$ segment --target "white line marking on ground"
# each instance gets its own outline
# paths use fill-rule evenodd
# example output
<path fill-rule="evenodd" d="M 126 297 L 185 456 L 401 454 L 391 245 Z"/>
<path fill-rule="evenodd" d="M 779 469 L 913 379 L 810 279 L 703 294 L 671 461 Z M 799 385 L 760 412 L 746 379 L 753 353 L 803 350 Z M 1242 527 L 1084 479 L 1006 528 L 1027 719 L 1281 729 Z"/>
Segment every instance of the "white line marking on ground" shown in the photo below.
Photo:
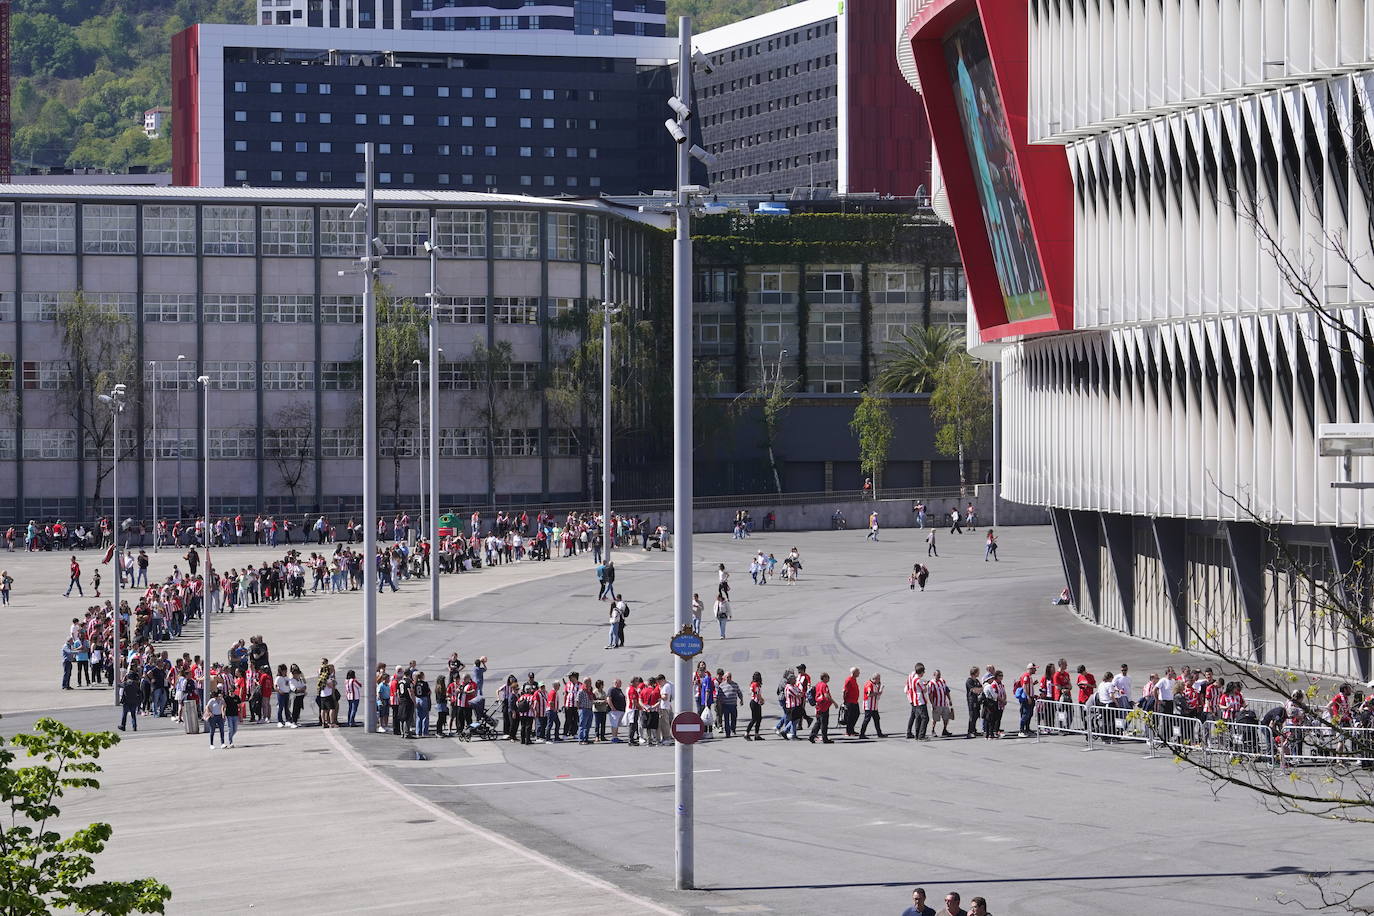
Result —
<path fill-rule="evenodd" d="M 559 777 L 508 781 L 455 784 L 450 783 L 440 784 L 401 784 L 409 788 L 448 788 L 504 786 L 528 784 L 607 780 L 633 778 L 673 776 L 674 772 L 664 772 L 584 777 Z M 693 771 L 694 774 L 711 773 L 719 773 L 721 769 L 698 769 Z"/>
<path fill-rule="evenodd" d="M 570 867 L 452 813 L 410 791 L 379 773 L 331 730 L 326 737 L 340 754 L 363 773 L 385 788 L 397 794 L 423 810 L 456 826 L 535 863 L 645 909 L 668 916 L 676 916 L 676 911 L 624 890 L 607 881 Z"/>

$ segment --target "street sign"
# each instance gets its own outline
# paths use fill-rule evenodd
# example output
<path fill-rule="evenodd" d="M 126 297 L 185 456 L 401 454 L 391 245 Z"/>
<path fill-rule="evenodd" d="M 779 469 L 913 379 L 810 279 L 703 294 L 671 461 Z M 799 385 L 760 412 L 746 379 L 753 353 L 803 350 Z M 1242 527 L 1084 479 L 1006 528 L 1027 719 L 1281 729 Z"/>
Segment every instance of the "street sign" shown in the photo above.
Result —
<path fill-rule="evenodd" d="M 675 716 L 671 723 L 671 733 L 674 740 L 684 744 L 693 744 L 699 741 L 705 734 L 705 727 L 701 716 L 695 712 L 685 711 Z"/>
<path fill-rule="evenodd" d="M 672 654 L 684 659 L 689 659 L 701 654 L 704 650 L 704 640 L 700 635 L 694 632 L 690 626 L 684 626 L 680 632 L 671 638 L 669 647 Z"/>

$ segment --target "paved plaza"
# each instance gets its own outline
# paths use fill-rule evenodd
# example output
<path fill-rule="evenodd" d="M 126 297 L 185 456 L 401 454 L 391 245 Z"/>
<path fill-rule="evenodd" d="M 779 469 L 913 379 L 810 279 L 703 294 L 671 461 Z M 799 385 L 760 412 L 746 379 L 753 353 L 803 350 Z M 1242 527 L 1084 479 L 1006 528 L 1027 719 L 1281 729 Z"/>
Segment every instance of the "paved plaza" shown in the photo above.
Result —
<path fill-rule="evenodd" d="M 117 831 L 103 862 L 110 877 L 154 873 L 174 888 L 171 912 L 282 913 L 344 912 L 621 913 L 899 913 L 919 883 L 938 901 L 948 889 L 988 897 L 992 913 L 1124 914 L 1205 908 L 1212 913 L 1285 912 L 1274 896 L 1297 888 L 1295 872 L 1329 868 L 1374 874 L 1356 828 L 1268 814 L 1251 795 L 1213 791 L 1192 772 L 1137 745 L 1086 751 L 1075 739 L 904 741 L 907 705 L 900 686 L 915 660 L 942 670 L 957 692 L 970 665 L 996 663 L 1014 677 L 1027 664 L 1065 657 L 1098 673 L 1125 660 L 1139 676 L 1189 659 L 1168 649 L 1098 629 L 1049 604 L 1063 577 L 1048 528 L 1001 530 L 1001 563 L 984 563 L 982 533 L 939 537 L 940 558 L 927 561 L 920 531 L 891 531 L 876 545 L 857 532 L 697 537 L 696 588 L 709 600 L 721 561 L 732 570 L 734 619 L 723 642 L 708 619 L 705 661 L 742 681 L 762 671 L 769 713 L 780 670 L 801 661 L 839 684 L 850 665 L 885 675 L 884 730 L 897 738 L 821 745 L 712 739 L 695 750 L 698 892 L 672 892 L 672 751 L 667 748 L 411 741 L 353 730 L 241 728 L 235 751 L 213 754 L 166 719 L 150 724 L 107 756 L 106 790 L 68 804 L 71 822 L 108 818 Z M 606 652 L 605 613 L 588 560 L 558 560 L 445 577 L 443 621 L 424 620 L 428 591 L 423 581 L 379 600 L 381 662 L 417 661 L 434 676 L 450 653 L 490 656 L 489 683 L 532 672 L 549 681 L 574 670 L 596 679 L 668 672 L 672 554 L 624 551 L 617 584 L 633 608 L 625 649 Z M 67 620 L 86 605 L 65 598 L 65 555 L 9 559 L 16 599 L 0 613 L 0 703 L 6 732 L 28 725 L 38 709 L 57 709 L 78 728 L 112 728 L 113 709 L 89 707 L 109 693 L 61 692 L 58 651 Z M 314 664 L 322 654 L 356 667 L 360 601 L 356 593 L 259 608 L 213 621 L 226 638 L 262 633 L 277 660 Z M 799 546 L 806 570 L 798 585 L 750 583 L 747 559 L 759 548 L 779 555 Z M 926 593 L 911 592 L 905 577 L 917 559 L 933 569 Z M 149 854 L 171 825 L 177 855 Z M 198 628 L 170 648 L 199 651 Z M 963 704 L 956 701 L 956 732 L 965 730 Z"/>

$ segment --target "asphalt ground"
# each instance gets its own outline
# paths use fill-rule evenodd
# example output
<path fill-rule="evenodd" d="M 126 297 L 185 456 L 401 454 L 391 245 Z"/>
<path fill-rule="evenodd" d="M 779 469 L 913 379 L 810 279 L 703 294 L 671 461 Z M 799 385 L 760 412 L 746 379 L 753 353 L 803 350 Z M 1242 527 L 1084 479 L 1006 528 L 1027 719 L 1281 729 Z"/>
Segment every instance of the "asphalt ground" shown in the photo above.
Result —
<path fill-rule="evenodd" d="M 175 888 L 171 912 L 334 912 L 611 913 L 654 912 L 897 913 L 920 883 L 936 902 L 949 890 L 988 897 L 992 913 L 1141 913 L 1204 907 L 1215 913 L 1286 912 L 1275 897 L 1298 890 L 1297 872 L 1336 869 L 1362 884 L 1373 871 L 1359 827 L 1272 815 L 1239 790 L 1216 791 L 1189 769 L 1131 744 L 1085 752 L 1079 739 L 837 741 L 831 747 L 775 740 L 766 718 L 764 743 L 714 739 L 696 747 L 696 892 L 673 892 L 672 753 L 668 748 L 411 741 L 354 730 L 243 728 L 235 750 L 215 753 L 167 719 L 148 724 L 107 756 L 105 790 L 68 800 L 67 817 L 110 820 L 116 831 L 101 875 L 155 874 Z M 1063 579 L 1047 528 L 1003 529 L 1000 564 L 982 562 L 982 533 L 942 537 L 926 593 L 906 587 L 911 562 L 927 560 L 920 531 L 889 532 L 875 545 L 858 532 L 696 537 L 697 590 L 710 599 L 720 561 L 732 569 L 734 619 L 723 642 L 707 619 L 707 663 L 727 668 L 744 684 L 755 669 L 763 672 L 769 700 L 781 669 L 801 661 L 839 682 L 851 664 L 885 675 L 884 731 L 902 736 L 908 707 L 900 685 L 915 660 L 942 669 L 957 691 L 970 665 L 998 664 L 1012 676 L 1027 664 L 1064 656 L 1099 673 L 1127 660 L 1138 677 L 1188 659 L 1168 649 L 1096 628 L 1049 602 Z M 597 679 L 669 672 L 671 554 L 625 552 L 617 585 L 633 606 L 626 649 L 605 651 L 605 614 L 589 564 L 580 558 L 445 578 L 444 620 L 407 619 L 426 610 L 424 582 L 382 600 L 381 660 L 439 667 L 450 652 L 491 657 L 490 680 L 533 671 L 546 680 L 575 670 Z M 0 613 L 0 698 L 22 695 L 29 711 L 76 702 L 57 688 L 57 648 L 65 631 L 65 557 L 60 557 L 56 594 L 17 608 L 35 574 L 15 559 L 16 602 Z M 237 634 L 265 633 L 273 650 L 314 662 L 330 643 L 342 664 L 357 664 L 357 594 L 255 612 Z M 752 585 L 747 560 L 759 548 L 781 555 L 795 543 L 806 565 L 801 583 Z M 63 719 L 83 728 L 114 727 L 111 709 L 59 709 Z M 27 726 L 38 713 L 6 713 L 4 732 Z M 965 728 L 963 704 L 956 702 L 956 734 Z M 39 671 L 36 685 L 13 685 Z"/>

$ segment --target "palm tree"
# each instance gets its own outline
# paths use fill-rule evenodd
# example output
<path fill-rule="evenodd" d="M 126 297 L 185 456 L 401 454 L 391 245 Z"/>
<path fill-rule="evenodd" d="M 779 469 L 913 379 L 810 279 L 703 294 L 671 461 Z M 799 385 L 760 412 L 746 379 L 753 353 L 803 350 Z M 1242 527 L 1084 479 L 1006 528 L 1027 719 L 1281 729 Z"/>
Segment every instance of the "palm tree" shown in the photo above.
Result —
<path fill-rule="evenodd" d="M 937 376 L 941 366 L 959 352 L 956 335 L 948 326 L 928 326 L 907 331 L 900 341 L 889 347 L 886 362 L 877 379 L 878 389 L 887 393 L 926 393 L 934 390 Z"/>

